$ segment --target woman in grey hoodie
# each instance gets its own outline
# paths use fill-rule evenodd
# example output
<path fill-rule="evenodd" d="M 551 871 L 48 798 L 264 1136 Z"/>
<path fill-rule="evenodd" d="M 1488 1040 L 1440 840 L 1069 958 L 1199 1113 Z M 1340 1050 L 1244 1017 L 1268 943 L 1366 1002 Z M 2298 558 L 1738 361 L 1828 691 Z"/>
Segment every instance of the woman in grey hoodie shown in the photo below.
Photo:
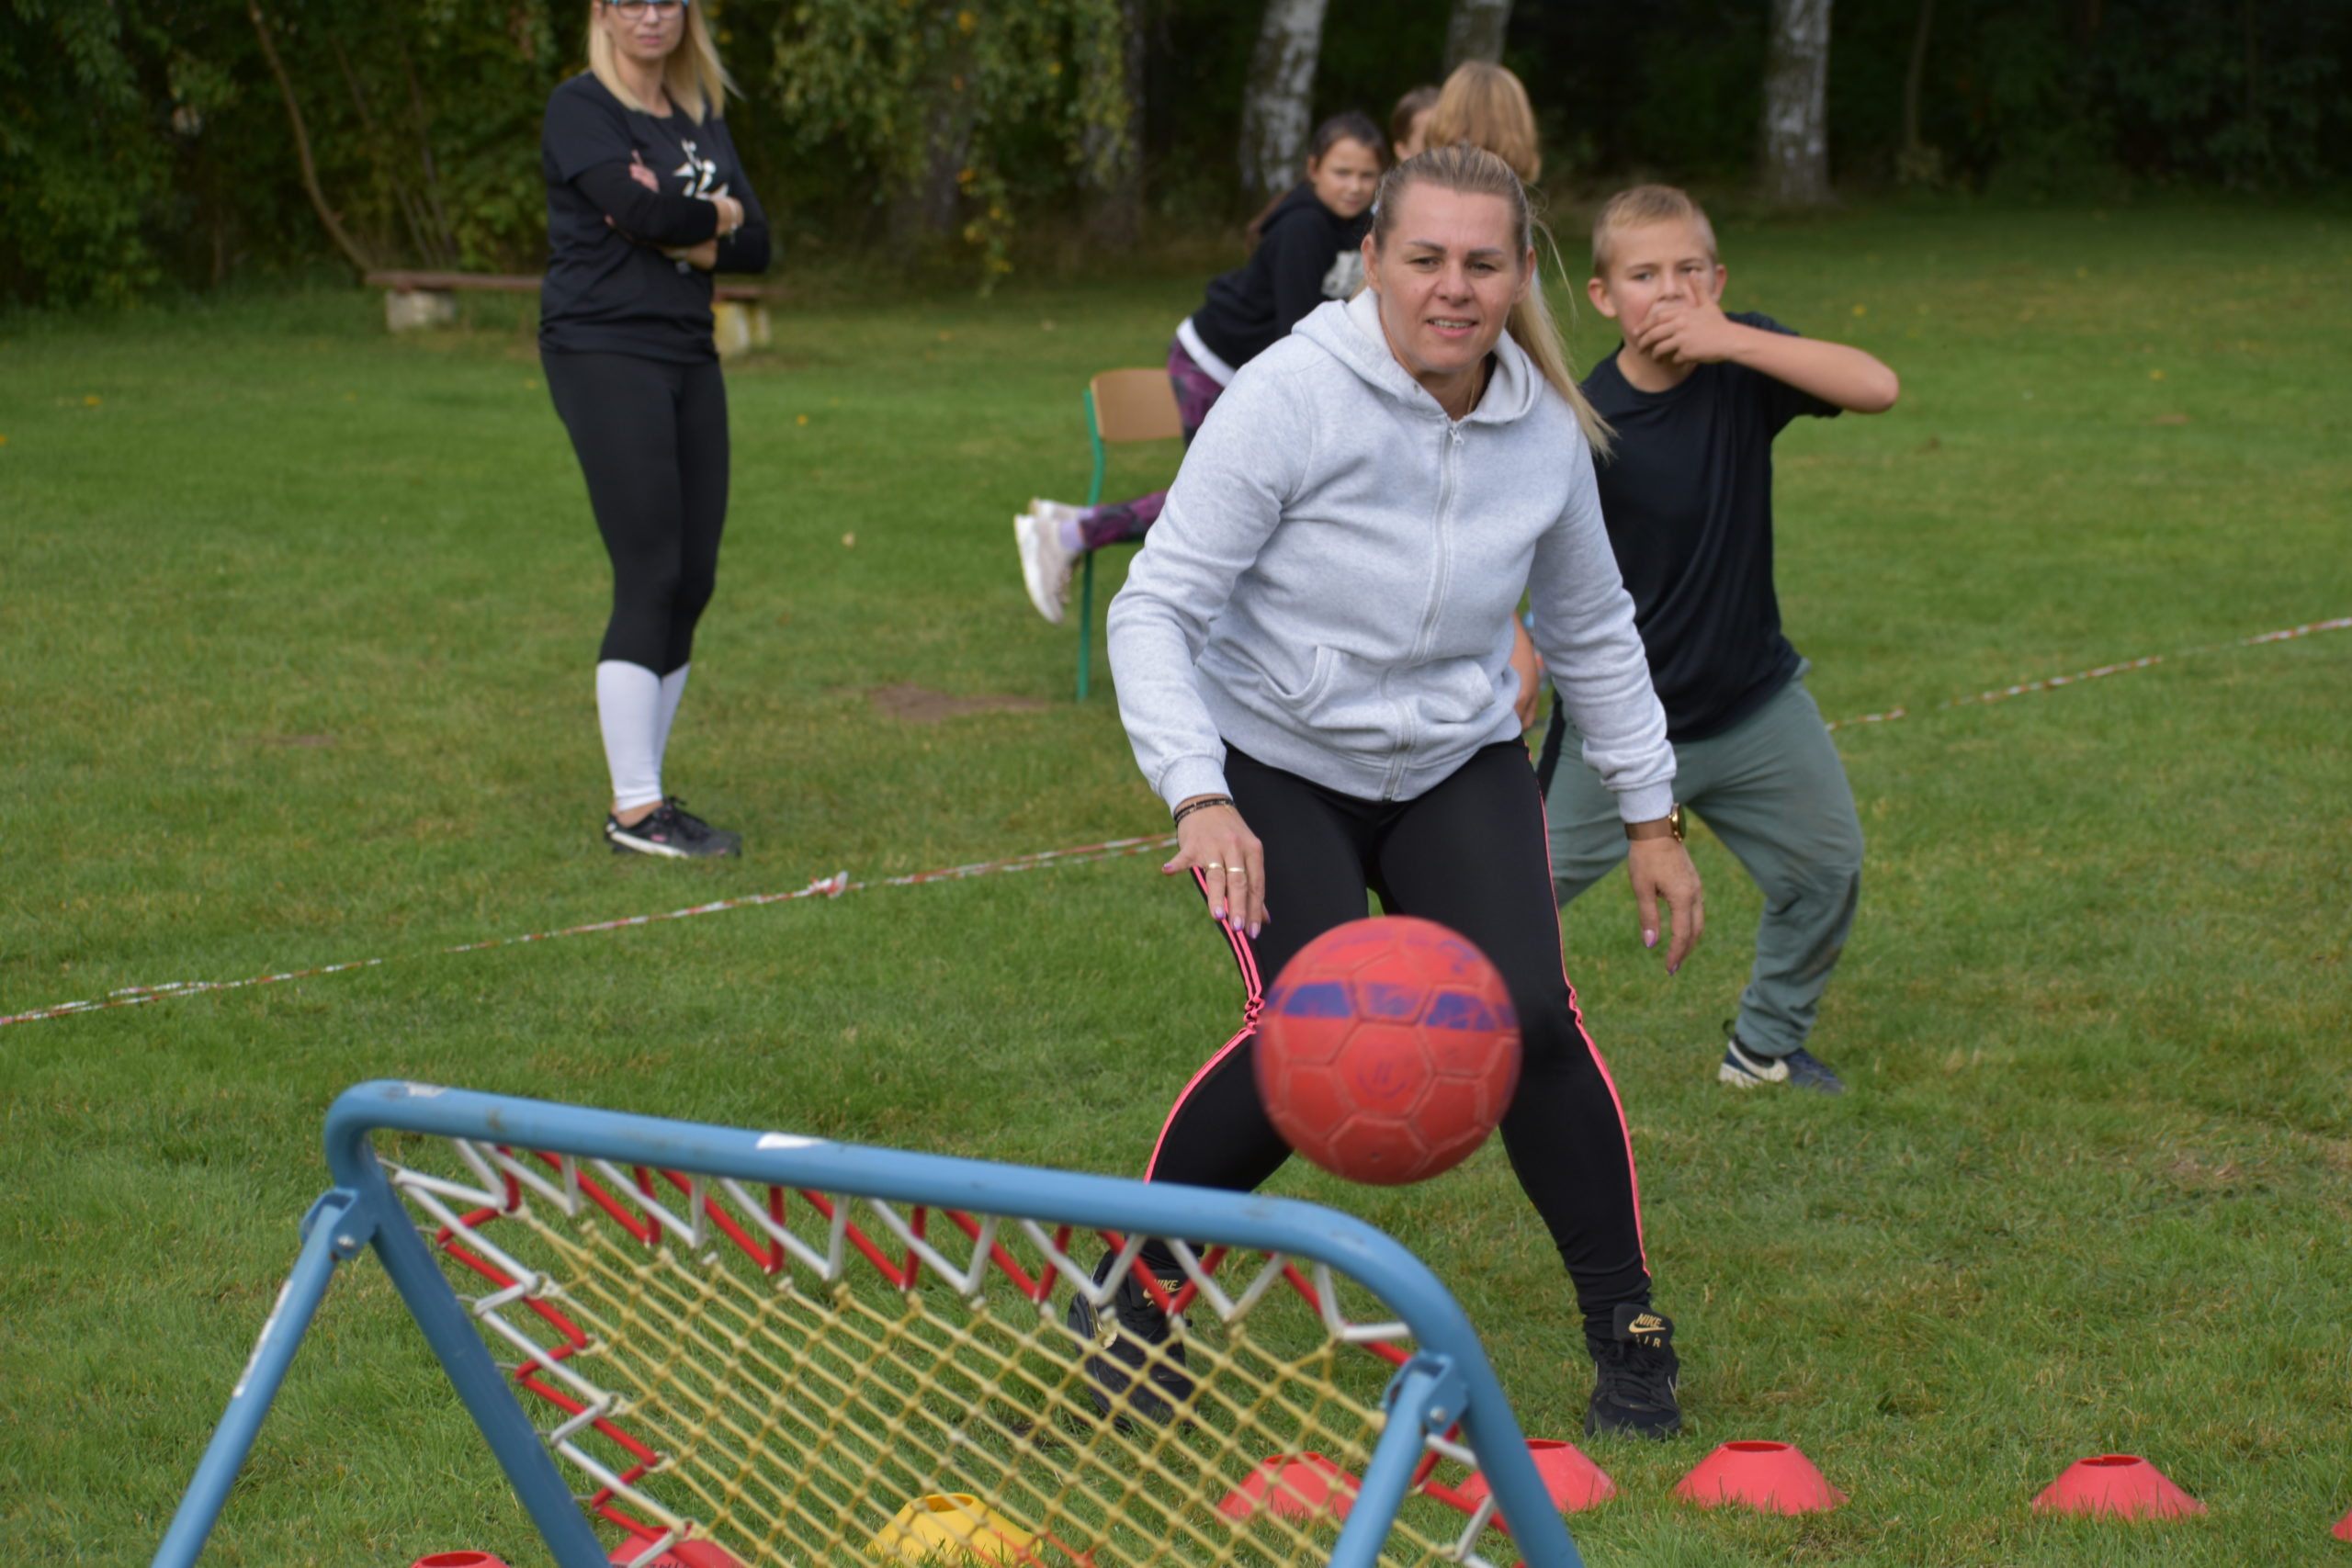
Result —
<path fill-rule="evenodd" d="M 1165 869 L 1192 873 L 1238 959 L 1248 992 L 1243 1026 L 1184 1087 L 1161 1133 L 1147 1178 L 1249 1190 L 1289 1156 L 1258 1100 L 1250 1056 L 1264 980 L 1320 932 L 1366 913 L 1368 891 L 1389 911 L 1430 918 L 1469 938 L 1501 971 L 1522 1027 L 1522 1074 L 1501 1129 L 1508 1156 L 1571 1274 L 1597 1378 L 1586 1429 L 1665 1436 L 1679 1428 L 1671 1323 L 1651 1309 L 1634 1164 L 1620 1104 L 1563 972 L 1541 801 L 1513 707 L 1510 623 L 1522 591 L 1532 595 L 1533 634 L 1595 770 L 1616 794 L 1634 845 L 1629 863 L 1646 940 L 1657 942 L 1660 897 L 1672 914 L 1668 970 L 1679 966 L 1702 926 L 1698 878 L 1674 830 L 1672 750 L 1597 503 L 1590 447 L 1608 434 L 1579 396 L 1542 297 L 1526 195 L 1508 164 L 1462 144 L 1416 156 L 1386 175 L 1364 252 L 1368 289 L 1350 302 L 1323 305 L 1238 375 L 1193 444 L 1162 516 L 1110 612 L 1109 644 L 1123 717 L 1141 769 L 1176 816 L 1180 850 Z M 1155 1416 L 1191 1394 L 1164 1316 L 1133 1279 L 1113 1303 L 1118 1322 L 1105 1333 L 1081 1299 L 1074 1325 L 1104 1348 L 1088 1363 L 1099 1393 Z M 1154 1241 L 1142 1260 L 1172 1275 L 1173 1254 Z"/>

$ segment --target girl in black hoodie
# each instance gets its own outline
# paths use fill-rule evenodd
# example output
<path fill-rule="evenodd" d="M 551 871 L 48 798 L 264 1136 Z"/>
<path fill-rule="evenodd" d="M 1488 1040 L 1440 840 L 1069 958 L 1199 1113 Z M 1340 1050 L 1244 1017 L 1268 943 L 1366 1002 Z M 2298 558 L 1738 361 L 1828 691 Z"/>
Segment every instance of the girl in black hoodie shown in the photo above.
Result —
<path fill-rule="evenodd" d="M 1254 248 L 1245 266 L 1213 278 L 1201 309 L 1179 325 L 1167 362 L 1187 443 L 1234 374 L 1325 300 L 1350 299 L 1362 284 L 1361 242 L 1369 226 L 1372 199 L 1385 166 L 1385 144 L 1379 129 L 1366 117 L 1351 111 L 1326 121 L 1316 130 L 1303 181 L 1261 213 L 1250 227 Z M 1050 623 L 1060 624 L 1072 567 L 1080 555 L 1109 544 L 1140 541 L 1160 513 L 1165 490 L 1130 501 L 1084 508 L 1037 499 L 1013 522 L 1024 583 L 1035 607 Z"/>

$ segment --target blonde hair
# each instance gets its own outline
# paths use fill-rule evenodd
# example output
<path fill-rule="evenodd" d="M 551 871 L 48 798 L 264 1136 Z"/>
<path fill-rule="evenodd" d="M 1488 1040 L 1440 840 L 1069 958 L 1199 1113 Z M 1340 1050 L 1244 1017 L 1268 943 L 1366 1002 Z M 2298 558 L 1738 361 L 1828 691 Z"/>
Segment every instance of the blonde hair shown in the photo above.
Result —
<path fill-rule="evenodd" d="M 1533 214 L 1526 189 L 1505 159 L 1476 146 L 1460 143 L 1434 147 L 1392 168 L 1383 179 L 1376 200 L 1372 237 L 1375 254 L 1382 254 L 1394 228 L 1402 195 L 1417 185 L 1464 194 L 1503 197 L 1513 215 L 1514 254 L 1527 256 L 1539 232 L 1549 245 L 1550 238 Z M 1525 295 L 1512 309 L 1506 326 L 1511 337 L 1533 363 L 1542 376 L 1566 401 L 1596 457 L 1607 456 L 1614 435 L 1577 387 L 1569 355 L 1549 310 L 1540 266 L 1533 269 Z"/>
<path fill-rule="evenodd" d="M 1424 130 L 1424 148 L 1435 149 L 1464 141 L 1499 156 L 1522 184 L 1533 185 L 1541 175 L 1540 133 L 1527 92 L 1516 74 L 1498 65 L 1473 60 L 1459 66 L 1446 78 Z"/>
<path fill-rule="evenodd" d="M 1592 234 L 1592 265 L 1595 277 L 1606 277 L 1611 239 L 1616 231 L 1674 221 L 1689 221 L 1701 231 L 1710 262 L 1718 261 L 1716 240 L 1710 222 L 1702 207 L 1680 188 L 1661 185 L 1644 185 L 1622 191 L 1611 197 L 1595 219 Z"/>
<path fill-rule="evenodd" d="M 721 61 L 699 4 L 688 0 L 684 6 L 684 26 L 679 45 L 672 51 L 663 64 L 663 86 L 673 103 L 698 125 L 707 118 L 723 117 L 726 94 L 737 89 Z M 616 67 L 614 42 L 595 14 L 611 0 L 592 0 L 588 40 L 589 70 L 628 109 L 651 113 L 624 85 Z"/>

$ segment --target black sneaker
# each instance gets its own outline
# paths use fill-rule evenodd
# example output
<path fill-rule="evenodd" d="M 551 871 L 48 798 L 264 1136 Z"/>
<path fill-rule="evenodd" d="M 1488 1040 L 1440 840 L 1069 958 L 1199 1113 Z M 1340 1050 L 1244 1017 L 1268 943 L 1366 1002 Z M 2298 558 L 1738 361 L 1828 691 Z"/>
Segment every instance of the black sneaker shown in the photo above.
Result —
<path fill-rule="evenodd" d="M 1174 1418 L 1174 1406 L 1191 1400 L 1195 1384 L 1182 1371 L 1185 1364 L 1182 1317 L 1172 1318 L 1155 1302 L 1131 1269 L 1121 1280 L 1109 1305 L 1115 1324 L 1104 1325 L 1085 1293 L 1075 1294 L 1066 1315 L 1067 1326 L 1080 1341 L 1092 1344 L 1099 1353 L 1086 1356 L 1082 1364 L 1096 1411 L 1125 1426 L 1130 1415 L 1164 1426 Z M 1105 1257 L 1093 1272 L 1094 1282 L 1102 1284 L 1117 1256 Z M 1158 1278 L 1171 1295 L 1186 1282 L 1181 1274 Z M 1147 1369 L 1145 1381 L 1138 1384 L 1127 1369 Z"/>
<path fill-rule="evenodd" d="M 1725 1054 L 1718 1071 L 1719 1082 L 1744 1089 L 1781 1083 L 1832 1095 L 1844 1093 L 1847 1086 L 1830 1067 L 1802 1047 L 1779 1058 L 1764 1056 L 1733 1036 L 1727 1040 Z"/>
<path fill-rule="evenodd" d="M 609 814 L 603 832 L 616 853 L 632 852 L 673 858 L 698 858 L 740 855 L 741 840 L 739 834 L 717 829 L 684 809 L 684 801 L 670 796 L 637 823 L 625 826 Z"/>
<path fill-rule="evenodd" d="M 1644 1306 L 1621 1304 L 1615 1310 L 1611 1335 L 1608 1339 L 1586 1341 L 1596 1364 L 1596 1380 L 1584 1428 L 1588 1436 L 1621 1434 L 1663 1439 L 1680 1431 L 1680 1416 L 1677 1395 L 1679 1359 L 1672 1348 L 1673 1322 Z"/>

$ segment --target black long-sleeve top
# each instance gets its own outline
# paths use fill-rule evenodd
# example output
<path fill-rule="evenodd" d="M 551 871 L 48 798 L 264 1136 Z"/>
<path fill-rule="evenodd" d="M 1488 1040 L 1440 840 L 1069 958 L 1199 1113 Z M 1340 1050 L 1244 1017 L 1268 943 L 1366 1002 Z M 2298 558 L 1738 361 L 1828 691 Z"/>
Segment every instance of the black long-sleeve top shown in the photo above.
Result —
<path fill-rule="evenodd" d="M 1369 212 L 1346 220 L 1322 205 L 1311 185 L 1301 183 L 1265 219 L 1257 246 L 1245 266 L 1218 276 L 1209 284 L 1203 305 L 1193 316 L 1193 328 L 1206 346 L 1236 370 L 1289 333 L 1298 321 L 1329 299 L 1350 299 L 1362 280 L 1359 247 L 1372 222 Z"/>
<path fill-rule="evenodd" d="M 550 255 L 542 290 L 540 336 L 543 348 L 566 352 L 614 352 L 673 361 L 703 361 L 716 356 L 712 335 L 713 274 L 662 254 L 662 248 L 693 246 L 716 235 L 719 210 L 708 196 L 728 195 L 744 206 L 744 223 L 718 242 L 718 272 L 764 272 L 770 258 L 769 227 L 720 117 L 709 114 L 699 123 L 674 110 L 666 118 L 629 109 L 590 73 L 562 82 L 549 96 L 541 140 Z M 648 189 L 629 173 L 634 163 L 651 172 L 659 188 Z"/>

